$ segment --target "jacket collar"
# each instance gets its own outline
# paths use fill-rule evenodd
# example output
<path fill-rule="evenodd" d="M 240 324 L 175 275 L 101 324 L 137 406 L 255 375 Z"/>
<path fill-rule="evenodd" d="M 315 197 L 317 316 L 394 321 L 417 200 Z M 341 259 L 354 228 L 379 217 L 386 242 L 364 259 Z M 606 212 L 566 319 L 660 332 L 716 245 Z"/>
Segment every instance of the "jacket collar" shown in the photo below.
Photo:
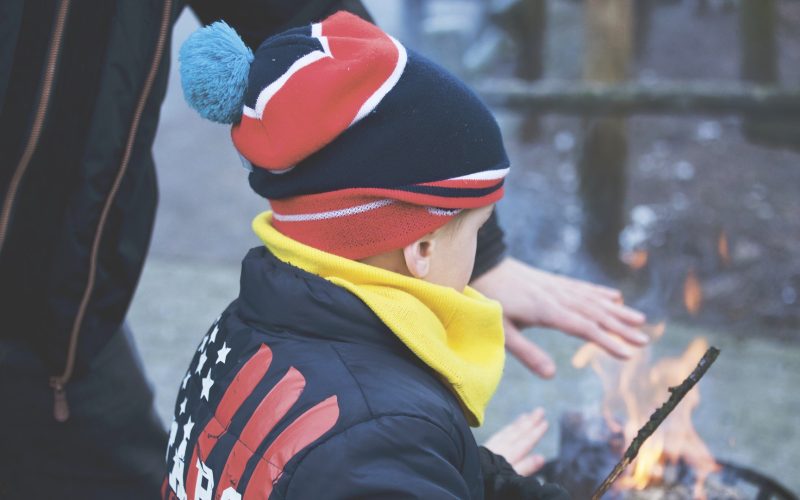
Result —
<path fill-rule="evenodd" d="M 270 330 L 285 331 L 296 335 L 330 341 L 371 345 L 399 352 L 408 352 L 405 347 L 367 305 L 349 291 L 305 270 L 280 260 L 265 247 L 258 247 L 250 250 L 243 260 L 238 304 L 241 315 L 247 322 Z"/>

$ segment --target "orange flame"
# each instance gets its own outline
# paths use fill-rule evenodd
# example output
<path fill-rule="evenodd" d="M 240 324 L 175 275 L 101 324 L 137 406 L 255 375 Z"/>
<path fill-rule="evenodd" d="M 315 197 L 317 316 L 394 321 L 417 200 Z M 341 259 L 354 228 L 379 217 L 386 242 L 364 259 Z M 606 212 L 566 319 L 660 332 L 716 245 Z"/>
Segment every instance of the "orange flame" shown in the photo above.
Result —
<path fill-rule="evenodd" d="M 685 376 L 690 372 L 707 348 L 707 343 L 702 337 L 694 340 L 680 357 L 663 359 L 654 364 L 650 363 L 649 348 L 639 352 L 631 359 L 624 363 L 615 360 L 592 344 L 586 344 L 573 355 L 572 363 L 577 369 L 590 365 L 601 380 L 604 388 L 603 415 L 611 430 L 623 433 L 628 444 L 651 415 L 668 398 L 669 388 L 680 384 Z M 674 464 L 681 460 L 694 468 L 697 478 L 694 494 L 696 499 L 705 499 L 703 487 L 706 477 L 719 468 L 712 455 L 693 427 L 690 415 L 700 402 L 699 389 L 694 387 L 655 432 L 642 446 L 628 474 L 618 481 L 618 487 L 625 489 L 644 489 L 663 480 L 665 464 Z M 656 339 L 664 333 L 664 323 L 645 329 L 652 339 Z"/>
<path fill-rule="evenodd" d="M 722 230 L 719 235 L 717 247 L 718 253 L 722 261 L 723 265 L 728 266 L 731 260 L 730 257 L 728 240 L 726 234 L 724 230 Z"/>
<path fill-rule="evenodd" d="M 622 261 L 632 269 L 637 270 L 641 269 L 647 264 L 648 260 L 648 254 L 647 250 L 633 250 L 635 251 L 628 252 L 622 255 Z"/>
<path fill-rule="evenodd" d="M 683 292 L 684 304 L 688 312 L 693 316 L 699 312 L 702 302 L 702 288 L 693 268 L 690 268 L 685 279 Z"/>

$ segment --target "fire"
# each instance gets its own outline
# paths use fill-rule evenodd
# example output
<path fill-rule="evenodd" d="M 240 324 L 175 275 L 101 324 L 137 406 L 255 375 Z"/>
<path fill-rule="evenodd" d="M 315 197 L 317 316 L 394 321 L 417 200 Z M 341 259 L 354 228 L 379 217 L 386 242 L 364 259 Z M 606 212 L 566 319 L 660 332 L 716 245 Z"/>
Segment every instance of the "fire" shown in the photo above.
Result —
<path fill-rule="evenodd" d="M 603 415 L 610 430 L 624 433 L 625 441 L 629 444 L 655 409 L 668 399 L 669 388 L 680 384 L 684 378 L 694 367 L 707 348 L 707 343 L 702 337 L 694 340 L 680 357 L 663 359 L 651 364 L 649 348 L 639 352 L 625 363 L 615 360 L 592 344 L 585 344 L 573 357 L 572 364 L 578 368 L 590 366 L 600 378 L 604 386 Z M 712 454 L 696 432 L 691 421 L 692 412 L 700 403 L 700 390 L 696 387 L 685 396 L 682 402 L 643 445 L 627 474 L 618 481 L 618 487 L 625 489 L 643 489 L 663 481 L 665 467 L 682 461 L 693 468 L 697 479 L 694 493 L 696 499 L 704 499 L 703 485 L 707 476 L 718 468 Z M 664 325 L 660 324 L 645 330 L 655 340 L 664 333 Z"/>
<path fill-rule="evenodd" d="M 727 236 L 723 229 L 720 233 L 718 240 L 717 249 L 723 265 L 728 266 L 731 262 L 729 251 L 729 246 Z"/>
<path fill-rule="evenodd" d="M 684 292 L 683 296 L 684 300 L 684 305 L 689 313 L 694 316 L 699 312 L 702 302 L 703 295 L 701 286 L 693 268 L 690 268 L 684 282 Z"/>
<path fill-rule="evenodd" d="M 634 468 L 633 473 L 620 484 L 630 484 L 632 488 L 639 490 L 645 489 L 650 483 L 652 477 L 661 477 L 663 468 L 660 463 L 664 449 L 664 435 L 652 436 L 643 446 L 640 450 L 636 462 L 633 464 Z"/>
<path fill-rule="evenodd" d="M 622 255 L 622 259 L 624 263 L 628 265 L 631 269 L 636 270 L 642 269 L 647 264 L 648 260 L 648 254 L 647 250 L 633 250 L 635 251 L 628 252 Z"/>

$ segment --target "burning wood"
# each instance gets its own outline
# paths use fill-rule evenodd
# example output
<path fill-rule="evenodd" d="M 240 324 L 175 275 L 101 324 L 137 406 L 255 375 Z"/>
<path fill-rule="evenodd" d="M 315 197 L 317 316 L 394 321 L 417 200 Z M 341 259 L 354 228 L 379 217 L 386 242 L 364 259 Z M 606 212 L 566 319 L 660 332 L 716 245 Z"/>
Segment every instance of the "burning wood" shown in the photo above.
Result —
<path fill-rule="evenodd" d="M 647 422 L 639 431 L 624 454 L 622 459 L 598 488 L 592 496 L 592 500 L 599 500 L 630 463 L 636 458 L 640 448 L 659 426 L 703 376 L 719 354 L 719 350 L 714 347 L 710 347 L 699 361 L 697 366 L 691 373 L 680 385 L 669 388 L 670 396 L 668 400 L 652 414 Z M 694 493 L 694 498 L 705 498 L 702 484 L 710 471 L 699 469 L 698 480 Z M 651 466 L 654 461 L 651 456 L 649 460 Z"/>
<path fill-rule="evenodd" d="M 636 491 L 632 492 L 628 495 L 627 500 L 683 500 L 692 497 L 693 492 L 690 486 L 680 484 L 676 486 L 661 486 L 653 487 L 643 491 Z M 726 485 L 721 481 L 716 481 L 707 485 L 708 497 L 714 499 L 737 500 L 746 500 L 752 498 L 734 487 Z"/>
<path fill-rule="evenodd" d="M 602 411 L 604 426 L 611 435 L 607 437 L 638 445 L 638 458 L 629 474 L 622 477 L 618 483 L 619 488 L 627 490 L 641 490 L 652 487 L 663 481 L 665 470 L 677 463 L 683 463 L 690 467 L 696 477 L 694 498 L 703 498 L 702 486 L 706 477 L 718 467 L 712 455 L 692 426 L 691 413 L 700 401 L 699 392 L 686 389 L 685 398 L 669 420 L 660 427 L 652 422 L 646 425 L 649 416 L 663 401 L 664 394 L 672 393 L 669 411 L 659 410 L 653 415 L 664 417 L 677 405 L 676 395 L 680 392 L 675 387 L 686 388 L 686 381 L 682 382 L 683 374 L 689 372 L 708 347 L 704 339 L 695 339 L 680 358 L 663 359 L 651 365 L 648 351 L 644 350 L 626 363 L 617 362 L 593 345 L 587 344 L 576 353 L 572 361 L 575 367 L 580 368 L 590 365 L 600 378 L 604 388 Z M 660 338 L 666 329 L 662 322 L 645 330 L 653 340 Z M 651 433 L 658 427 L 651 439 L 643 438 L 640 429 L 643 425 Z"/>
<path fill-rule="evenodd" d="M 545 480 L 557 482 L 566 488 L 576 500 L 590 498 L 596 486 L 608 471 L 612 469 L 624 452 L 624 437 L 622 432 L 613 433 L 602 418 L 591 418 L 575 412 L 563 414 L 560 420 L 560 447 L 558 460 L 545 465 Z M 645 489 L 619 489 L 610 491 L 603 497 L 615 500 L 685 500 L 695 498 L 697 472 L 685 462 L 667 463 L 662 455 L 658 465 L 661 469 L 661 478 L 656 482 L 651 481 Z M 724 474 L 712 474 L 705 482 L 705 496 L 711 500 L 733 500 L 758 498 L 758 492 L 735 481 L 729 485 L 731 470 Z"/>

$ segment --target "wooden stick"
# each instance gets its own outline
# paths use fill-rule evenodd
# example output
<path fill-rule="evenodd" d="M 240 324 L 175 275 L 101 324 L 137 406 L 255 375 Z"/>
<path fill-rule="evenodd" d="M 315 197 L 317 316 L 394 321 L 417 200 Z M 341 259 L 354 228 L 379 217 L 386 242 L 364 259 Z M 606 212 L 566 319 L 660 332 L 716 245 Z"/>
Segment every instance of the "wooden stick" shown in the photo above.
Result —
<path fill-rule="evenodd" d="M 669 388 L 670 396 L 668 400 L 652 414 L 647 422 L 639 431 L 624 454 L 622 458 L 593 494 L 592 500 L 599 500 L 607 491 L 630 463 L 635 459 L 641 446 L 653 433 L 683 398 L 697 383 L 716 359 L 720 352 L 717 348 L 712 346 L 705 353 L 689 376 L 679 385 Z"/>

